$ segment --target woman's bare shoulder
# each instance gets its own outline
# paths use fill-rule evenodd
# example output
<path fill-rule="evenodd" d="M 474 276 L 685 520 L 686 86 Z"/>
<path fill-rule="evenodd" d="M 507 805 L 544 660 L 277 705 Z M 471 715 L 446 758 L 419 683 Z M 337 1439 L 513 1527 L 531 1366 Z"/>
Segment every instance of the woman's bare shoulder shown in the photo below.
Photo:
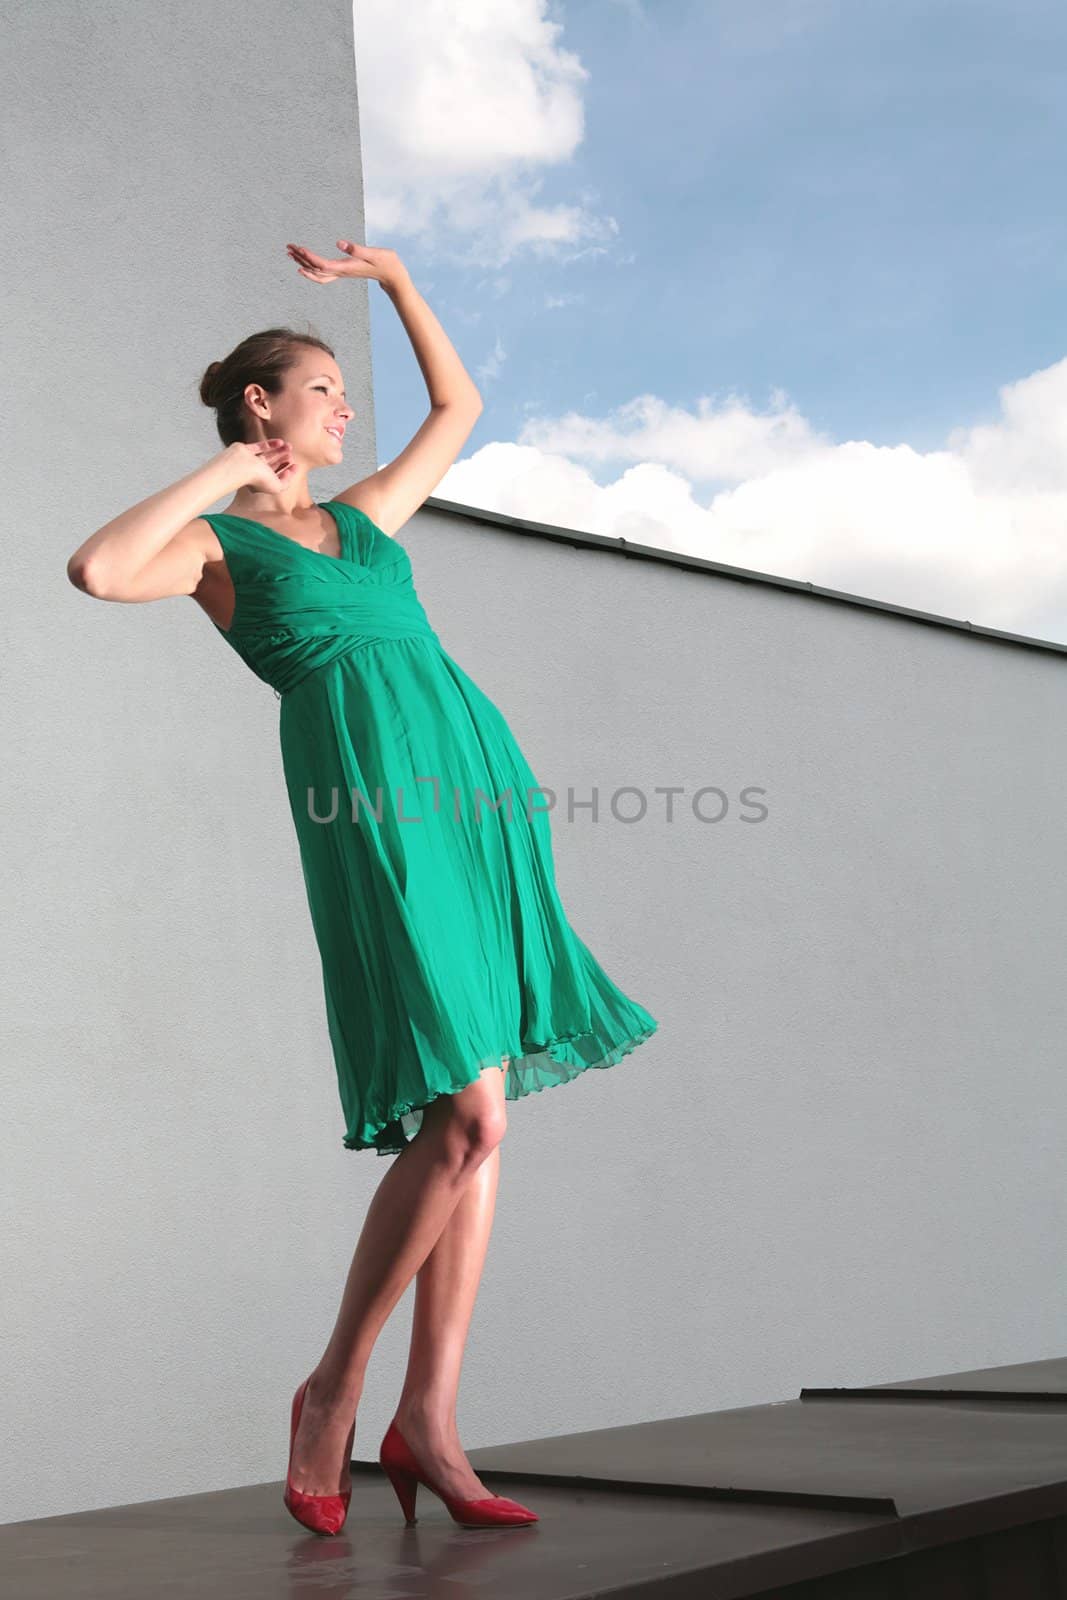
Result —
<path fill-rule="evenodd" d="M 183 547 L 203 553 L 206 560 L 221 560 L 224 554 L 221 543 L 213 526 L 204 516 L 198 516 L 183 526 L 174 537 L 174 541 L 180 541 Z"/>

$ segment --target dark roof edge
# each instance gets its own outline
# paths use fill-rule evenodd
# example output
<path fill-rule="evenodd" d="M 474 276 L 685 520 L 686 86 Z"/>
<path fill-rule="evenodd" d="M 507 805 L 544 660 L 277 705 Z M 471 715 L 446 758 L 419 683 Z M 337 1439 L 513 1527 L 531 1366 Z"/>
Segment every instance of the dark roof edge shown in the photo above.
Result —
<path fill-rule="evenodd" d="M 461 516 L 466 520 L 535 535 L 578 547 L 611 549 L 629 558 L 655 561 L 714 574 L 732 580 L 769 586 L 870 610 L 882 611 L 927 625 L 958 631 L 993 640 L 1066 655 L 1067 644 L 1020 634 L 825 587 L 808 581 L 794 580 L 678 552 L 637 544 L 624 538 L 595 534 L 516 517 L 432 496 L 423 501 L 426 509 Z"/>

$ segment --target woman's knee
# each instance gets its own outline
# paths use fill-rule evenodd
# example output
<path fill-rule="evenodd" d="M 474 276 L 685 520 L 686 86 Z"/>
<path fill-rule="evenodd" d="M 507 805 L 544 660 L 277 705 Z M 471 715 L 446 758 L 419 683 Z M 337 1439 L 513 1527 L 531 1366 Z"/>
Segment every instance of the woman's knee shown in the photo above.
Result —
<path fill-rule="evenodd" d="M 457 1094 L 449 1097 L 453 1103 L 453 1123 L 472 1153 L 487 1155 L 500 1143 L 506 1132 L 507 1120 L 503 1089 L 503 1073 L 494 1069 L 483 1074 L 476 1083 L 469 1085 Z"/>
<path fill-rule="evenodd" d="M 465 1159 L 488 1155 L 503 1139 L 507 1126 L 506 1105 L 503 1091 L 505 1074 L 498 1068 L 485 1070 L 475 1082 L 454 1093 L 440 1096 L 424 1110 L 423 1124 L 438 1129 L 448 1144 Z"/>

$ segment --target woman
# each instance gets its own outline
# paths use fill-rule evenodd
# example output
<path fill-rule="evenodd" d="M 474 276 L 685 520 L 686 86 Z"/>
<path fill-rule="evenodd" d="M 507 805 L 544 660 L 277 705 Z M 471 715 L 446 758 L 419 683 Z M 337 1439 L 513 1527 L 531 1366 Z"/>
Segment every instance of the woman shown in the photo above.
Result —
<path fill-rule="evenodd" d="M 283 328 L 252 335 L 204 373 L 200 397 L 215 410 L 221 453 L 101 527 L 69 559 L 70 580 L 95 598 L 130 602 L 190 593 L 246 664 L 278 693 L 283 764 L 322 969 L 328 1024 L 345 1120 L 344 1147 L 397 1155 L 375 1193 L 350 1267 L 335 1328 L 318 1365 L 293 1396 L 285 1504 L 301 1524 L 323 1533 L 339 1531 L 348 1510 L 356 1411 L 372 1346 L 391 1311 L 417 1273 L 412 1339 L 404 1389 L 379 1454 L 410 1523 L 419 1481 L 441 1496 L 455 1521 L 474 1526 L 537 1521 L 533 1511 L 487 1492 L 461 1450 L 455 1416 L 461 1363 L 494 1210 L 506 1102 L 618 1061 L 656 1030 L 656 1020 L 615 986 L 568 923 L 556 892 L 549 827 L 537 783 L 500 712 L 443 649 L 415 593 L 409 556 L 394 535 L 438 483 L 463 447 L 481 409 L 481 399 L 451 344 L 394 251 L 339 241 L 343 258 L 329 261 L 291 243 L 288 254 L 309 281 L 374 278 L 394 302 L 427 382 L 431 413 L 396 460 L 326 502 L 312 500 L 307 474 L 341 461 L 343 432 L 353 416 L 333 352 L 319 339 Z M 233 496 L 225 513 L 204 514 L 223 495 Z"/>

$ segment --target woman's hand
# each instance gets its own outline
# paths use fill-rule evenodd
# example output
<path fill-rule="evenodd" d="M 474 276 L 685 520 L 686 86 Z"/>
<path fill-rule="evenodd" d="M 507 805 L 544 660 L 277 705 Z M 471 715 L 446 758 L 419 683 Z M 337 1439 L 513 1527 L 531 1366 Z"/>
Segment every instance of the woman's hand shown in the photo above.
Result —
<path fill-rule="evenodd" d="M 238 463 L 241 481 L 236 487 L 253 487 L 273 491 L 280 489 L 295 470 L 290 444 L 280 437 L 263 440 L 250 443 L 238 441 L 228 445 L 227 451 Z"/>
<path fill-rule="evenodd" d="M 407 276 L 407 271 L 396 252 L 390 248 L 364 246 L 339 238 L 336 245 L 347 254 L 341 259 L 328 260 L 300 246 L 290 243 L 286 247 L 290 257 L 296 263 L 301 274 L 316 282 L 328 283 L 340 278 L 366 278 L 378 280 L 384 289 L 391 290 Z"/>

